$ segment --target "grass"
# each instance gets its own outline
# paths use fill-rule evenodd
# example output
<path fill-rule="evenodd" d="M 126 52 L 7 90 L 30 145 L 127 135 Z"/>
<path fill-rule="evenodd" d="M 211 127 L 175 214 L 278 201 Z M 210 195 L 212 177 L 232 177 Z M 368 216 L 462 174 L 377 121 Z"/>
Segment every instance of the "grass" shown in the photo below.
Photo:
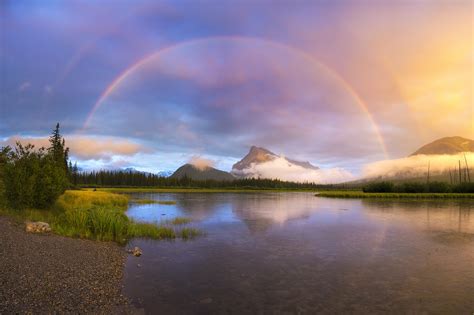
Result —
<path fill-rule="evenodd" d="M 183 228 L 182 230 L 181 228 L 180 234 L 181 238 L 185 240 L 192 239 L 201 235 L 202 235 L 202 232 L 200 230 L 193 228 Z"/>
<path fill-rule="evenodd" d="M 190 223 L 192 220 L 190 218 L 184 217 L 177 217 L 169 221 L 168 222 L 173 225 L 182 225 Z"/>
<path fill-rule="evenodd" d="M 185 228 L 176 231 L 168 225 L 164 225 L 136 222 L 128 218 L 125 214 L 129 200 L 127 196 L 103 191 L 80 191 L 67 191 L 59 197 L 54 206 L 48 210 L 40 210 L 30 209 L 22 211 L 8 210 L 4 208 L 0 209 L 0 214 L 9 215 L 20 221 L 28 220 L 48 222 L 54 233 L 65 236 L 123 243 L 129 239 L 137 237 L 157 239 L 174 239 L 178 237 L 189 239 L 201 234 L 195 228 Z M 169 223 L 175 225 L 190 223 L 188 218 L 177 218 Z"/>
<path fill-rule="evenodd" d="M 321 191 L 316 194 L 317 197 L 340 198 L 376 198 L 383 199 L 381 198 L 404 199 L 459 199 L 474 198 L 474 194 L 470 193 L 368 193 L 361 191 Z"/>
<path fill-rule="evenodd" d="M 176 201 L 159 200 L 147 199 L 134 199 L 130 200 L 134 203 L 139 204 L 152 204 L 169 205 L 175 205 L 176 203 Z"/>
<path fill-rule="evenodd" d="M 176 234 L 175 230 L 167 226 L 160 226 L 155 224 L 149 223 L 139 223 L 135 222 L 130 226 L 129 231 L 129 237 L 140 237 L 156 239 L 172 239 L 176 238 Z"/>

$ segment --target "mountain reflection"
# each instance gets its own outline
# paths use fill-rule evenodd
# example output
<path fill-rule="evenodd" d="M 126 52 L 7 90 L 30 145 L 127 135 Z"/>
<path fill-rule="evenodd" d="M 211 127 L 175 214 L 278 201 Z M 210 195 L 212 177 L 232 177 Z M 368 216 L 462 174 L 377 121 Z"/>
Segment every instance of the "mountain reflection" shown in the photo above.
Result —
<path fill-rule="evenodd" d="M 253 195 L 246 198 L 236 198 L 232 203 L 232 211 L 240 220 L 246 224 L 250 231 L 254 232 L 267 230 L 274 225 L 282 225 L 291 220 L 310 218 L 308 217 L 317 210 L 315 197 L 311 194 L 303 194 L 295 193 L 293 194 L 270 194 L 263 196 Z"/>

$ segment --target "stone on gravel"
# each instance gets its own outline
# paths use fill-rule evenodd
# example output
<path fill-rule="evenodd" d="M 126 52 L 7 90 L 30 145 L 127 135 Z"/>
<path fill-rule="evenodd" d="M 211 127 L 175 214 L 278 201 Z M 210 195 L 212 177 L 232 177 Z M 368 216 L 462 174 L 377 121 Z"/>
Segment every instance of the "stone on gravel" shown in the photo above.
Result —
<path fill-rule="evenodd" d="M 43 222 L 39 221 L 37 222 L 33 222 L 27 221 L 26 223 L 25 221 L 26 231 L 26 232 L 35 233 L 46 233 L 51 232 L 51 229 L 48 223 Z"/>

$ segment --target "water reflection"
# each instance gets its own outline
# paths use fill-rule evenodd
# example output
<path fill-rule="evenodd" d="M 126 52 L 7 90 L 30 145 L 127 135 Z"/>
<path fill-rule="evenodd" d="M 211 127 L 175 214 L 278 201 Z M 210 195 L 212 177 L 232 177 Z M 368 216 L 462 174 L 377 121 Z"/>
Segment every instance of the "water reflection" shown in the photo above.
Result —
<path fill-rule="evenodd" d="M 313 194 L 303 193 L 291 193 L 283 195 L 278 193 L 267 193 L 263 194 L 253 193 L 229 194 L 231 193 L 213 194 L 181 193 L 183 194 L 135 194 L 135 198 L 172 201 L 176 201 L 176 205 L 149 204 L 145 205 L 132 204 L 127 213 L 130 217 L 140 221 L 157 222 L 180 216 L 186 216 L 191 218 L 195 221 L 214 222 L 233 222 L 237 220 L 246 224 L 251 231 L 265 230 L 274 225 L 281 225 L 290 220 L 309 218 L 312 213 L 319 210 L 315 205 L 316 201 Z"/>
<path fill-rule="evenodd" d="M 362 200 L 363 204 L 369 217 L 381 221 L 391 220 L 391 224 L 406 224 L 415 225 L 419 228 L 434 232 L 439 231 L 448 231 L 453 233 L 466 234 L 474 234 L 474 220 L 471 219 L 471 212 L 474 210 L 472 201 L 434 201 L 436 200 L 404 201 L 370 200 Z"/>
<path fill-rule="evenodd" d="M 139 246 L 145 251 L 141 258 L 130 257 L 126 265 L 125 293 L 130 296 L 134 304 L 150 313 L 160 310 L 164 313 L 350 313 L 445 313 L 468 314 L 474 310 L 474 236 L 473 201 L 403 201 L 343 200 L 319 198 L 303 193 L 260 194 L 160 194 L 141 196 L 163 200 L 174 200 L 178 203 L 172 206 L 154 205 L 132 206 L 128 213 L 135 218 L 152 221 L 166 213 L 165 217 L 180 216 L 193 217 L 195 226 L 206 231 L 207 235 L 191 242 L 178 241 L 166 242 L 133 240 L 131 246 Z"/>

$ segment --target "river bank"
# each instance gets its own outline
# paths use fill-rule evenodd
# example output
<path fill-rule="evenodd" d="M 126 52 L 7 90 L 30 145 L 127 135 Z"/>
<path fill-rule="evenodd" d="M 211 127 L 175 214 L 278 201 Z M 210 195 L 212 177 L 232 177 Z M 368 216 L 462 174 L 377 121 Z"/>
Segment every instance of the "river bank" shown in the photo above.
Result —
<path fill-rule="evenodd" d="M 0 276 L 0 313 L 117 313 L 130 313 L 134 311 L 129 307 L 127 299 L 121 294 L 123 273 L 126 256 L 125 249 L 112 242 L 98 242 L 89 240 L 68 238 L 52 234 L 48 235 L 29 234 L 24 231 L 24 226 L 9 218 L 0 215 L 0 265 L 2 269 Z"/>

